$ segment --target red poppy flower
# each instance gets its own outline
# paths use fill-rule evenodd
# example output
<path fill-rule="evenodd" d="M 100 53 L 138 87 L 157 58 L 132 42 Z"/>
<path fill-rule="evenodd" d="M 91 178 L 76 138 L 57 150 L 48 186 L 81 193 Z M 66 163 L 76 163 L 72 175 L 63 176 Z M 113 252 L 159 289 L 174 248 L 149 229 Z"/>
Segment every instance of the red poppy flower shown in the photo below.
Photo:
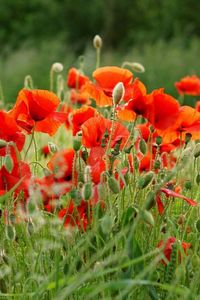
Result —
<path fill-rule="evenodd" d="M 192 137 L 193 140 L 198 139 L 200 138 L 200 114 L 198 111 L 191 107 L 187 106 L 182 106 L 179 111 L 179 114 L 175 123 L 170 126 L 164 130 L 158 130 L 158 134 L 163 137 L 162 138 L 164 143 L 169 143 L 181 138 L 182 138 L 183 142 L 186 134 L 189 133 L 193 136 Z"/>
<path fill-rule="evenodd" d="M 47 133 L 51 135 L 55 134 L 60 125 L 66 121 L 66 113 L 56 112 L 56 110 L 60 102 L 57 96 L 53 93 L 46 90 L 30 90 L 22 89 L 19 93 L 16 103 L 13 109 L 8 113 L 14 117 L 18 125 L 24 129 L 29 133 L 30 133 L 35 125 L 35 131 Z"/>
<path fill-rule="evenodd" d="M 195 107 L 195 108 L 199 113 L 200 111 L 200 101 L 197 101 Z"/>
<path fill-rule="evenodd" d="M 159 213 L 161 216 L 164 212 L 164 206 L 161 200 L 160 193 L 164 193 L 168 199 L 169 197 L 178 198 L 184 200 L 186 202 L 191 206 L 197 206 L 198 204 L 197 202 L 189 198 L 174 191 L 170 189 L 165 188 L 161 188 L 159 192 L 156 197 L 156 200 Z"/>
<path fill-rule="evenodd" d="M 0 111 L 0 122 L 1 126 L 0 131 L 0 139 L 1 139 L 7 142 L 14 142 L 19 151 L 21 151 L 23 148 L 25 141 L 25 137 L 23 133 L 21 132 L 19 127 L 12 116 L 10 116 L 7 112 L 3 111 Z M 5 147 L 1 147 L 0 150 L 0 154 L 1 156 L 5 155 L 6 151 L 4 150 L 6 149 Z"/>
<path fill-rule="evenodd" d="M 15 193 L 16 197 L 19 193 L 23 192 L 24 198 L 27 199 L 29 192 L 28 194 L 29 182 L 31 177 L 31 173 L 29 165 L 22 161 L 16 162 L 14 158 L 14 165 L 12 171 L 9 173 L 4 166 L 0 169 L 0 190 L 4 190 L 8 191 L 11 189 L 23 178 L 23 180 L 15 190 Z"/>
<path fill-rule="evenodd" d="M 91 208 L 91 206 L 90 202 L 89 202 L 82 200 L 80 204 L 80 205 L 75 206 L 73 202 L 71 200 L 67 207 L 59 211 L 58 216 L 59 218 L 64 220 L 64 226 L 66 227 L 70 226 L 74 227 L 76 225 L 81 229 L 85 231 L 87 228 L 89 222 L 88 217 L 89 219 L 88 212 L 88 206 L 89 204 Z M 90 211 L 90 222 L 92 219 L 92 211 Z"/>
<path fill-rule="evenodd" d="M 66 149 L 59 151 L 54 154 L 48 164 L 48 168 L 52 171 L 55 177 L 55 178 L 60 179 L 62 178 L 63 179 L 66 181 L 68 181 L 72 180 L 72 168 L 74 156 L 74 150 L 72 149 Z"/>
<path fill-rule="evenodd" d="M 89 78 L 81 73 L 78 69 L 74 68 L 71 68 L 68 73 L 67 82 L 68 87 L 78 90 L 80 90 L 80 89 L 85 83 L 89 81 Z"/>
<path fill-rule="evenodd" d="M 89 98 L 87 93 L 83 92 L 80 89 L 78 92 L 74 89 L 73 88 L 70 92 L 70 99 L 71 103 L 75 105 L 78 104 L 78 105 L 83 104 L 90 104 Z"/>
<path fill-rule="evenodd" d="M 82 144 L 86 147 L 90 148 L 94 147 L 98 147 L 102 145 L 103 142 L 105 148 L 108 142 L 110 134 L 112 121 L 104 118 L 105 117 L 99 116 L 98 117 L 94 117 L 89 119 L 81 126 L 82 132 Z M 122 148 L 129 136 L 129 131 L 121 124 L 117 122 L 116 122 L 112 136 L 111 147 L 112 149 L 121 139 L 121 146 Z"/>
<path fill-rule="evenodd" d="M 163 252 L 167 260 L 170 261 L 172 251 L 173 247 L 172 249 L 174 243 L 176 242 L 176 238 L 174 237 L 169 237 L 165 243 L 164 242 L 163 240 L 160 241 L 157 246 L 159 248 L 163 248 L 164 245 L 164 247 Z M 183 249 L 185 253 L 186 255 L 187 253 L 187 248 L 188 250 L 191 246 L 191 244 L 190 243 L 182 242 L 181 244 Z M 163 260 L 161 260 L 161 263 L 164 265 L 166 265 L 166 262 Z M 180 257 L 180 254 L 179 255 Z"/>
<path fill-rule="evenodd" d="M 175 87 L 176 87 L 179 93 L 180 94 L 184 94 L 196 96 L 200 95 L 200 78 L 195 75 L 191 76 L 187 76 L 183 78 L 178 82 L 175 83 Z"/>
<path fill-rule="evenodd" d="M 92 147 L 88 158 L 88 164 L 91 168 L 91 175 L 92 181 L 96 184 L 98 184 L 100 182 L 101 174 L 106 170 L 105 157 L 104 158 L 106 149 L 101 147 Z"/>
<path fill-rule="evenodd" d="M 112 94 L 113 90 L 117 83 L 122 82 L 126 88 L 127 85 L 131 83 L 133 76 L 133 74 L 127 69 L 125 69 L 113 66 L 106 66 L 108 67 L 104 67 L 96 69 L 93 73 L 93 78 L 95 79 L 96 83 L 96 84 L 90 83 L 92 82 L 87 83 L 84 87 L 84 91 L 88 92 L 88 95 L 95 100 L 97 105 L 100 106 L 111 106 L 112 104 Z"/>
<path fill-rule="evenodd" d="M 72 125 L 73 135 L 76 135 L 77 132 L 81 130 L 81 125 L 86 121 L 92 117 L 93 117 L 98 114 L 96 110 L 93 108 L 88 106 L 84 106 L 79 109 L 75 110 L 72 114 L 71 121 Z"/>

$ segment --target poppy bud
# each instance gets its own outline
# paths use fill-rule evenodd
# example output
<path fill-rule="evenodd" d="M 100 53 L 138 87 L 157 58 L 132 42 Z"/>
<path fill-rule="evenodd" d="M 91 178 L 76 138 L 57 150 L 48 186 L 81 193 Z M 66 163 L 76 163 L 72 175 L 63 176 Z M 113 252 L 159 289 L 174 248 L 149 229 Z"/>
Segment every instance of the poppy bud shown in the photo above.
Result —
<path fill-rule="evenodd" d="M 142 219 L 147 223 L 153 226 L 154 226 L 155 222 L 154 223 L 154 219 L 152 215 L 149 211 L 145 210 L 143 211 L 141 211 L 140 214 L 141 219 Z"/>
<path fill-rule="evenodd" d="M 48 146 L 50 150 L 53 154 L 57 152 L 58 150 L 57 144 L 56 146 L 54 143 L 50 142 L 48 142 Z"/>
<path fill-rule="evenodd" d="M 138 188 L 143 189 L 147 187 L 152 180 L 154 176 L 154 173 L 151 171 L 149 172 L 145 175 L 139 178 L 138 183 Z"/>
<path fill-rule="evenodd" d="M 158 160 L 157 159 L 154 163 L 154 168 L 155 170 L 160 168 L 161 164 L 162 163 Z"/>
<path fill-rule="evenodd" d="M 147 150 L 147 148 L 145 140 L 142 138 L 141 140 L 140 138 L 139 147 L 140 151 L 145 155 Z"/>
<path fill-rule="evenodd" d="M 7 226 L 6 224 L 6 235 L 9 240 L 14 240 L 16 235 L 15 229 L 12 225 L 8 224 Z"/>
<path fill-rule="evenodd" d="M 194 154 L 195 159 L 199 157 L 200 155 L 200 143 L 197 143 L 194 149 L 193 156 Z"/>
<path fill-rule="evenodd" d="M 116 84 L 114 88 L 112 93 L 113 101 L 115 105 L 118 105 L 122 98 L 123 98 L 125 91 L 125 90 L 124 86 L 122 82 L 120 82 Z"/>
<path fill-rule="evenodd" d="M 11 158 L 10 154 L 6 154 L 6 156 L 4 158 L 3 164 L 8 172 L 11 173 L 13 169 L 14 165 L 12 157 Z"/>
<path fill-rule="evenodd" d="M 196 177 L 196 182 L 199 186 L 200 182 L 200 173 L 198 173 Z"/>
<path fill-rule="evenodd" d="M 111 177 L 108 178 L 108 184 L 110 189 L 114 194 L 118 194 L 120 191 L 119 183 L 118 182 L 115 178 L 111 176 Z"/>
<path fill-rule="evenodd" d="M 146 210 L 150 210 L 155 204 L 155 193 L 152 191 L 150 191 L 147 195 L 145 203 L 145 208 Z"/>
<path fill-rule="evenodd" d="M 102 47 L 102 43 L 103 45 L 102 39 L 99 35 L 95 35 L 94 39 L 93 40 L 93 44 L 94 48 L 96 48 L 97 49 Z"/>
<path fill-rule="evenodd" d="M 7 142 L 5 140 L 1 139 L 0 140 L 0 149 L 5 147 L 7 144 Z"/>
<path fill-rule="evenodd" d="M 86 166 L 84 172 L 84 181 L 87 182 L 91 180 L 91 167 L 90 166 Z"/>
<path fill-rule="evenodd" d="M 134 71 L 138 73 L 144 73 L 145 71 L 145 69 L 143 65 L 139 63 L 135 62 L 132 62 L 134 63 L 130 63 L 132 64 L 130 65 L 133 70 Z"/>
<path fill-rule="evenodd" d="M 57 73 L 59 73 L 63 71 L 63 65 L 61 63 L 57 62 L 52 65 L 52 70 Z"/>
<path fill-rule="evenodd" d="M 182 152 L 181 157 L 182 162 L 186 162 L 191 156 L 191 154 L 192 148 L 190 147 L 188 147 Z"/>
<path fill-rule="evenodd" d="M 84 200 L 89 200 L 92 196 L 92 183 L 90 182 L 86 182 L 83 187 L 83 196 Z"/>

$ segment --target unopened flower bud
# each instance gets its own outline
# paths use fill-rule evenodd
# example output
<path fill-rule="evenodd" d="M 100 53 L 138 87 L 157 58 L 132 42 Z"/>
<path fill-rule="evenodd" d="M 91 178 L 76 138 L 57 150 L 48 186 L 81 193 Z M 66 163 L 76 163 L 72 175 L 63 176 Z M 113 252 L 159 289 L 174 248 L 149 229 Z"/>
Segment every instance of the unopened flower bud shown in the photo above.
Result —
<path fill-rule="evenodd" d="M 152 180 L 154 176 L 154 173 L 151 171 L 149 172 L 145 175 L 139 178 L 138 183 L 138 187 L 141 189 L 143 189 L 149 185 L 149 184 Z"/>
<path fill-rule="evenodd" d="M 9 240 L 14 240 L 16 235 L 15 229 L 14 226 L 10 225 L 9 223 L 6 227 L 6 235 Z"/>
<path fill-rule="evenodd" d="M 200 173 L 198 173 L 196 177 L 196 182 L 199 186 L 200 182 Z"/>
<path fill-rule="evenodd" d="M 120 191 L 119 183 L 118 182 L 114 177 L 110 176 L 108 179 L 108 184 L 110 189 L 114 194 L 118 194 Z"/>
<path fill-rule="evenodd" d="M 147 148 L 145 140 L 142 138 L 141 140 L 140 138 L 139 147 L 140 151 L 144 154 L 146 154 Z"/>
<path fill-rule="evenodd" d="M 92 196 L 92 183 L 90 182 L 86 182 L 83 186 L 83 197 L 85 201 L 86 199 L 86 201 L 90 199 Z"/>
<path fill-rule="evenodd" d="M 103 43 L 102 44 L 102 39 L 99 35 L 95 35 L 94 39 L 93 40 L 93 44 L 94 48 L 97 48 L 95 49 L 100 48 L 101 48 Z"/>
<path fill-rule="evenodd" d="M 134 71 L 138 73 L 144 73 L 145 71 L 145 69 L 143 65 L 139 63 L 135 62 L 131 64 L 131 66 L 133 70 Z"/>
<path fill-rule="evenodd" d="M 123 97 L 125 92 L 125 90 L 124 86 L 122 82 L 118 82 L 120 83 L 117 83 L 113 90 L 112 97 L 113 97 L 113 101 L 115 105 L 119 104 L 119 103 Z"/>
<path fill-rule="evenodd" d="M 152 191 L 150 191 L 147 195 L 145 203 L 145 208 L 146 210 L 150 210 L 155 204 L 155 193 Z"/>
<path fill-rule="evenodd" d="M 75 151 L 79 151 L 81 146 L 81 137 L 80 136 L 76 136 L 75 138 L 74 136 L 73 143 L 73 148 Z"/>
<path fill-rule="evenodd" d="M 192 134 L 190 133 L 186 133 L 185 138 L 185 142 L 187 145 L 190 141 L 192 137 Z"/>
<path fill-rule="evenodd" d="M 51 142 L 48 142 L 48 146 L 50 150 L 53 154 L 57 152 L 58 150 L 58 149 L 57 145 Z"/>
<path fill-rule="evenodd" d="M 145 210 L 143 211 L 141 211 L 140 214 L 141 219 L 142 219 L 147 223 L 153 226 L 154 226 L 155 222 L 154 223 L 154 219 L 152 215 L 149 211 Z"/>
<path fill-rule="evenodd" d="M 59 73 L 63 71 L 63 65 L 61 63 L 57 62 L 52 65 L 52 70 L 57 73 Z"/>
<path fill-rule="evenodd" d="M 156 143 L 158 146 L 162 144 L 162 137 L 158 136 L 156 138 Z"/>
<path fill-rule="evenodd" d="M 105 215 L 101 221 L 101 228 L 104 234 L 109 234 L 111 232 L 113 224 L 112 219 L 110 216 L 106 215 Z"/>

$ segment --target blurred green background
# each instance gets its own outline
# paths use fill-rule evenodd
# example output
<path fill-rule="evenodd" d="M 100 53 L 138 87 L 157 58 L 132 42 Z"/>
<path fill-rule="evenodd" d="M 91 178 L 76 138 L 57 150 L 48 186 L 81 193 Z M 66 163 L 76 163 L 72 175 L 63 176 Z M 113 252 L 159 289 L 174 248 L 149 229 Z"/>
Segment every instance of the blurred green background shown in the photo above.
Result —
<path fill-rule="evenodd" d="M 42 88 L 49 88 L 49 70 L 52 63 L 58 61 L 64 64 L 63 74 L 66 78 L 69 67 L 73 66 L 78 67 L 79 56 L 84 55 L 84 70 L 89 76 L 95 67 L 95 52 L 92 46 L 92 41 L 95 34 L 99 34 L 103 38 L 102 65 L 121 65 L 124 60 L 136 61 L 142 63 L 147 71 L 139 77 L 147 84 L 149 93 L 153 88 L 165 87 L 166 92 L 178 96 L 173 83 L 186 75 L 199 74 L 200 66 L 199 54 L 200 50 L 200 20 L 199 16 L 200 6 L 200 1 L 192 0 L 73 0 L 0 0 L 0 43 L 1 47 L 0 60 L 0 80 L 2 84 L 5 102 L 14 102 L 19 89 L 23 87 L 24 76 L 31 74 L 33 78 L 35 87 Z M 188 97 L 187 101 L 192 101 L 194 104 L 194 100 Z"/>

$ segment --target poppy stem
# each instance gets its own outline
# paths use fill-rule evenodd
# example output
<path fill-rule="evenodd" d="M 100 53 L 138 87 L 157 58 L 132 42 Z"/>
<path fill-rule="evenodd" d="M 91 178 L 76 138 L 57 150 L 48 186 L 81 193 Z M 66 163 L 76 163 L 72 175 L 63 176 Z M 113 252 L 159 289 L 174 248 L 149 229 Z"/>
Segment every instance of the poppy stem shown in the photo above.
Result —
<path fill-rule="evenodd" d="M 96 50 L 96 69 L 100 67 L 100 61 L 101 53 L 101 49 L 99 46 Z"/>
<path fill-rule="evenodd" d="M 27 149 L 25 154 L 24 157 L 24 162 L 26 160 L 27 156 L 28 153 L 34 140 L 34 137 L 35 125 L 34 125 L 31 137 L 30 142 Z"/>

